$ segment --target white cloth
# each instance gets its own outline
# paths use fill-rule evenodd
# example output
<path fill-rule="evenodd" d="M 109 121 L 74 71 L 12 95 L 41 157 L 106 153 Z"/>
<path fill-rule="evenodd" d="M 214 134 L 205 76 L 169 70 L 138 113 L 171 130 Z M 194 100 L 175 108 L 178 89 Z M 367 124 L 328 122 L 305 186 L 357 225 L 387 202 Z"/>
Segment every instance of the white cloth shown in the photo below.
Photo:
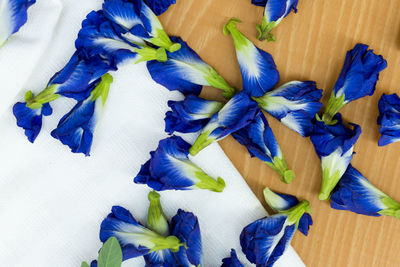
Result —
<path fill-rule="evenodd" d="M 106 105 L 104 115 L 97 128 L 90 158 L 71 153 L 68 148 L 50 136 L 50 131 L 55 128 L 60 117 L 72 108 L 74 101 L 66 99 L 58 100 L 51 104 L 55 111 L 51 117 L 45 117 L 41 133 L 34 144 L 29 143 L 21 128 L 17 127 L 11 109 L 12 103 L 22 100 L 26 88 L 36 93 L 43 89 L 50 77 L 65 65 L 74 51 L 74 41 L 82 21 L 88 12 L 101 6 L 101 0 L 66 0 L 62 2 L 55 0 L 39 0 L 29 14 L 28 24 L 0 50 L 0 81 L 2 85 L 1 97 L 7 96 L 7 101 L 0 104 L 6 108 L 0 118 L 0 186 L 0 261 L 2 266 L 61 267 L 80 266 L 80 262 L 94 260 L 101 245 L 98 236 L 101 222 L 113 205 L 120 205 L 130 210 L 137 220 L 145 222 L 148 204 L 147 194 L 150 190 L 147 186 L 134 184 L 132 180 L 141 166 L 149 157 L 149 152 L 157 147 L 159 140 L 166 137 L 163 121 L 169 99 L 182 99 L 181 94 L 169 91 L 152 81 L 144 64 L 127 63 L 113 74 L 114 79 Z M 229 256 L 230 248 L 235 248 L 241 260 L 249 265 L 240 249 L 239 236 L 243 227 L 255 220 L 268 214 L 221 149 L 218 144 L 212 144 L 192 160 L 214 177 L 222 176 L 228 185 L 223 193 L 216 193 L 203 190 L 161 192 L 162 202 L 166 215 L 172 217 L 179 208 L 195 213 L 199 218 L 202 236 L 205 266 L 220 266 L 222 258 Z M 305 266 L 291 247 L 275 266 Z M 143 258 L 126 261 L 123 266 L 143 266 Z"/>

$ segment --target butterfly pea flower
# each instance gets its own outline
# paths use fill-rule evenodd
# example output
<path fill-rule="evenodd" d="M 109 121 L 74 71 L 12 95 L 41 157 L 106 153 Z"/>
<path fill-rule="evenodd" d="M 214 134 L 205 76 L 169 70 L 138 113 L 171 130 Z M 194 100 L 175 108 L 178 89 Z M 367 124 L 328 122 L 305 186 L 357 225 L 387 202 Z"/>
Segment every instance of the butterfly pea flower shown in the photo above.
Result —
<path fill-rule="evenodd" d="M 11 35 L 15 33 L 26 23 L 27 19 L 27 12 L 28 8 L 36 2 L 36 0 L 2 0 L 0 10 L 0 47 L 2 47 Z"/>
<path fill-rule="evenodd" d="M 90 96 L 86 99 L 78 102 L 67 114 L 62 117 L 58 124 L 57 128 L 52 131 L 51 135 L 69 147 L 73 153 L 82 153 L 89 157 L 93 139 L 93 135 L 97 124 L 102 114 L 105 102 L 108 96 L 109 88 L 113 80 L 112 76 L 106 73 L 102 78 L 92 84 L 92 88 Z"/>
<path fill-rule="evenodd" d="M 274 61 L 270 54 L 258 48 L 241 33 L 236 27 L 236 22 L 240 22 L 240 20 L 232 18 L 223 28 L 225 35 L 231 34 L 236 49 L 236 53 L 243 80 L 243 91 L 254 97 L 260 97 L 272 89 L 278 82 L 280 77 Z"/>
<path fill-rule="evenodd" d="M 40 108 L 32 109 L 27 106 L 27 102 L 17 102 L 13 107 L 13 113 L 17 121 L 17 125 L 25 130 L 24 132 L 29 141 L 32 143 L 34 142 L 40 132 L 42 125 L 42 116 L 48 116 L 52 114 L 52 109 L 49 103 L 44 104 Z M 29 92 L 27 97 L 29 100 Z"/>
<path fill-rule="evenodd" d="M 188 44 L 178 37 L 171 37 L 171 41 L 181 44 L 181 49 L 175 52 L 167 52 L 167 56 L 168 60 L 166 62 L 150 61 L 147 62 L 147 67 L 152 78 L 156 82 L 164 86 L 169 90 L 177 90 L 186 95 L 188 94 L 199 95 L 203 86 L 211 86 L 222 90 L 223 91 L 222 95 L 227 98 L 231 98 L 235 94 L 236 90 L 225 81 L 222 76 L 217 73 L 216 70 L 204 62 L 200 57 Z"/>
<path fill-rule="evenodd" d="M 387 145 L 391 143 L 400 141 L 400 99 L 397 94 L 387 95 L 383 94 L 380 99 L 378 105 L 380 114 L 377 121 L 380 126 L 379 132 L 382 134 L 378 142 L 378 146 L 383 146 Z"/>
<path fill-rule="evenodd" d="M 180 137 L 172 136 L 160 141 L 158 146 L 155 151 L 150 152 L 151 159 L 142 166 L 138 174 L 134 179 L 134 182 L 138 184 L 146 184 L 153 189 L 158 191 L 175 189 L 176 190 L 203 189 L 207 189 L 216 192 L 222 192 L 225 187 L 225 183 L 223 179 L 218 177 L 217 181 L 208 175 L 200 168 L 193 163 L 188 157 L 190 145 Z"/>
<path fill-rule="evenodd" d="M 193 213 L 184 211 L 179 209 L 176 215 L 172 218 L 171 223 L 171 233 L 177 237 L 187 245 L 185 246 L 181 246 L 178 252 L 175 253 L 176 258 L 181 265 L 178 266 L 203 266 L 202 257 L 202 249 L 201 234 L 198 219 Z"/>
<path fill-rule="evenodd" d="M 310 137 L 317 154 L 321 160 L 322 174 L 322 183 L 319 195 L 319 200 L 328 200 L 331 192 L 335 187 L 347 169 L 353 156 L 354 145 L 358 139 L 361 133 L 361 127 L 355 124 L 350 124 L 350 128 L 344 125 L 340 113 L 337 113 L 334 117 L 336 124 L 332 125 L 326 124 L 322 121 L 315 120 L 313 131 Z"/>
<path fill-rule="evenodd" d="M 176 236 L 171 235 L 166 237 L 145 227 L 136 220 L 129 211 L 119 206 L 114 206 L 111 213 L 105 218 L 101 224 L 100 235 L 100 239 L 103 243 L 111 237 L 116 237 L 121 245 L 124 260 L 145 255 L 151 253 L 162 250 L 170 250 L 173 252 L 177 252 L 180 247 L 184 245 Z"/>
<path fill-rule="evenodd" d="M 286 183 L 290 183 L 294 177 L 293 171 L 289 170 L 288 167 L 278 143 L 263 113 L 259 110 L 253 121 L 245 127 L 231 134 L 238 142 L 246 147 L 252 157 L 257 157 L 263 161 L 280 175 L 282 181 Z"/>
<path fill-rule="evenodd" d="M 275 41 L 275 38 L 271 32 L 284 18 L 290 14 L 292 10 L 297 14 L 297 8 L 298 0 L 252 0 L 252 4 L 259 6 L 265 6 L 264 13 L 262 23 L 261 25 L 257 25 L 258 36 L 257 38 L 262 41 L 264 40 L 271 41 Z"/>
<path fill-rule="evenodd" d="M 252 99 L 258 102 L 261 108 L 273 116 L 286 126 L 300 134 L 301 136 L 305 137 L 309 136 L 312 128 L 312 120 L 322 106 L 320 99 L 322 96 L 322 90 L 318 89 L 315 82 L 311 81 L 291 81 L 271 91 L 260 97 Z"/>
<path fill-rule="evenodd" d="M 304 200 L 287 209 L 283 210 L 274 215 L 260 219 L 250 224 L 243 229 L 240 236 L 240 241 L 242 250 L 250 262 L 259 266 L 271 266 L 281 257 L 293 238 L 296 229 L 303 229 L 301 233 L 305 233 L 304 229 L 308 229 L 312 222 L 313 221 L 308 219 L 312 217 L 306 212 L 310 212 L 310 206 L 308 201 Z M 304 217 L 303 221 L 304 225 L 300 223 Z M 303 216 L 307 213 L 306 217 Z"/>
<path fill-rule="evenodd" d="M 376 84 L 379 78 L 379 73 L 388 66 L 385 59 L 380 55 L 375 54 L 372 50 L 368 50 L 368 46 L 364 44 L 356 44 L 354 48 L 347 53 L 343 68 L 335 85 L 323 115 L 321 119 L 327 123 L 334 124 L 333 117 L 345 104 L 365 96 L 374 94 Z"/>
<path fill-rule="evenodd" d="M 233 249 L 232 248 L 231 253 L 229 258 L 225 258 L 221 261 L 223 262 L 221 266 L 222 267 L 244 267 L 244 265 L 240 262 L 238 258 L 235 250 Z"/>
<path fill-rule="evenodd" d="M 206 100 L 201 98 L 194 95 L 187 95 L 184 100 L 180 101 L 168 101 L 168 106 L 172 109 L 166 113 L 165 122 L 165 131 L 170 134 L 175 132 L 186 133 L 197 132 L 207 124 L 211 117 L 223 107 L 223 103 L 218 101 Z"/>
<path fill-rule="evenodd" d="M 350 164 L 348 168 L 340 181 L 331 197 L 331 207 L 340 210 L 348 210 L 360 214 L 371 216 L 379 216 L 383 215 L 392 216 L 400 219 L 400 204 L 384 193 L 377 188 L 357 170 Z"/>
<path fill-rule="evenodd" d="M 146 3 L 154 13 L 158 16 L 164 13 L 171 5 L 176 3 L 176 0 L 145 0 Z"/>
<path fill-rule="evenodd" d="M 221 110 L 213 115 L 210 120 L 202 130 L 200 135 L 189 150 L 191 155 L 195 155 L 213 142 L 221 140 L 230 134 L 239 130 L 247 126 L 253 121 L 259 110 L 257 103 L 252 100 L 245 92 L 239 92 L 223 106 Z"/>

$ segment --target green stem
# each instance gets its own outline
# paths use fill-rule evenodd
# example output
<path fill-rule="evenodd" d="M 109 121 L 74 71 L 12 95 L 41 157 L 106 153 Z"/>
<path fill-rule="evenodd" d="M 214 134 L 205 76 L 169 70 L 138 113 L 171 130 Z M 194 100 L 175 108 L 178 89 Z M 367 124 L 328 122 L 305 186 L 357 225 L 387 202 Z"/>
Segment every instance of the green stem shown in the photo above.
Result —
<path fill-rule="evenodd" d="M 217 72 L 214 68 L 210 67 L 209 72 L 205 77 L 206 81 L 210 84 L 210 86 L 223 90 L 222 96 L 227 99 L 229 99 L 233 97 L 237 91 L 234 87 L 230 86 L 221 75 L 217 73 Z"/>
<path fill-rule="evenodd" d="M 284 158 L 282 156 L 282 159 L 274 156 L 273 163 L 268 162 L 264 162 L 280 175 L 281 180 L 285 183 L 288 184 L 292 181 L 295 176 L 294 172 L 291 170 L 289 170 L 286 162 Z"/>
<path fill-rule="evenodd" d="M 337 120 L 333 120 L 333 118 L 346 103 L 345 100 L 345 96 L 343 93 L 341 96 L 337 97 L 335 96 L 335 92 L 332 92 L 326 108 L 320 120 L 324 121 L 326 125 L 333 125 L 337 123 Z"/>
<path fill-rule="evenodd" d="M 294 207 L 291 208 L 280 213 L 282 213 L 287 214 L 289 223 L 295 223 L 297 229 L 300 220 L 301 218 L 305 212 L 311 212 L 311 210 L 309 202 L 306 200 L 302 200 L 301 202 Z"/>
<path fill-rule="evenodd" d="M 262 24 L 256 26 L 258 33 L 258 34 L 257 38 L 261 41 L 267 40 L 268 42 L 273 41 L 275 41 L 275 38 L 273 34 L 271 33 L 272 29 L 276 27 L 279 23 L 278 21 L 267 22 L 265 15 L 263 18 Z"/>
<path fill-rule="evenodd" d="M 157 237 L 153 237 L 150 241 L 154 244 L 154 247 L 149 251 L 152 252 L 160 250 L 169 249 L 173 252 L 177 252 L 181 246 L 185 246 L 185 244 L 181 243 L 179 239 L 175 236 L 170 236 L 166 237 L 159 235 Z"/>
<path fill-rule="evenodd" d="M 150 38 L 149 42 L 157 46 L 165 49 L 169 51 L 169 52 L 173 52 L 177 51 L 181 48 L 181 44 L 177 43 L 173 43 L 170 39 L 167 33 L 162 29 L 157 29 L 156 32 L 156 36 L 151 38 Z"/>
<path fill-rule="evenodd" d="M 210 136 L 211 131 L 208 131 L 201 133 L 199 137 L 197 138 L 195 142 L 189 150 L 189 153 L 193 156 L 197 155 L 200 151 L 215 141 L 215 139 L 209 139 L 209 134 Z"/>
<path fill-rule="evenodd" d="M 27 103 L 26 105 L 28 108 L 35 109 L 41 108 L 43 104 L 45 104 L 57 99 L 61 96 L 60 95 L 55 93 L 57 84 L 52 84 L 54 85 L 49 86 L 39 93 L 38 95 L 34 96 L 32 92 L 28 91 L 25 95 L 25 100 Z"/>
<path fill-rule="evenodd" d="M 140 56 L 139 58 L 135 63 L 143 62 L 147 61 L 156 60 L 160 62 L 164 62 L 167 61 L 167 56 L 166 52 L 164 48 L 159 48 L 157 49 L 150 47 L 145 46 L 141 48 L 136 50 L 135 52 Z"/>
<path fill-rule="evenodd" d="M 217 178 L 217 180 L 214 179 L 202 171 L 199 171 L 195 173 L 197 179 L 198 177 L 199 181 L 199 182 L 195 184 L 196 187 L 200 189 L 207 189 L 214 192 L 221 192 L 224 190 L 225 186 L 226 185 L 224 180 L 220 177 Z"/>
<path fill-rule="evenodd" d="M 103 105 L 104 106 L 108 96 L 110 86 L 113 81 L 113 77 L 110 74 L 106 73 L 101 78 L 101 80 L 92 91 L 91 94 L 91 100 L 94 101 L 100 97 L 101 97 Z"/>
<path fill-rule="evenodd" d="M 169 233 L 169 227 L 168 222 L 162 208 L 160 200 L 160 194 L 159 194 L 155 191 L 151 191 L 148 195 L 148 199 L 150 203 L 148 210 L 147 223 L 147 227 L 156 232 L 162 235 L 167 236 Z"/>
<path fill-rule="evenodd" d="M 333 173 L 333 175 L 330 175 L 330 171 L 328 168 L 324 168 L 323 171 L 322 183 L 321 188 L 319 195 L 319 199 L 322 200 L 329 200 L 332 191 L 335 187 L 341 178 L 340 171 L 338 170 Z"/>

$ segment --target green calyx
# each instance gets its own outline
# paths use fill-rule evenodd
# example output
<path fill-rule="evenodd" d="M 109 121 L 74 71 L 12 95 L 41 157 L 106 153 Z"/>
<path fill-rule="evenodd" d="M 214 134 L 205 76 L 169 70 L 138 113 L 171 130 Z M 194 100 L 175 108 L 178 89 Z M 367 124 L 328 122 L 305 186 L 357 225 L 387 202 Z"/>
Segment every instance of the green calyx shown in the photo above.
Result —
<path fill-rule="evenodd" d="M 264 15 L 263 19 L 262 24 L 256 26 L 258 33 L 258 34 L 257 38 L 261 41 L 266 40 L 269 42 L 271 41 L 275 41 L 275 38 L 273 34 L 271 34 L 271 30 L 276 27 L 279 23 L 278 21 L 267 22 L 267 21 Z"/>
<path fill-rule="evenodd" d="M 205 77 L 206 81 L 210 84 L 210 86 L 217 88 L 223 91 L 222 96 L 227 99 L 231 98 L 236 94 L 237 90 L 233 87 L 228 84 L 222 76 L 218 74 L 216 70 L 210 66 L 209 71 Z"/>
<path fill-rule="evenodd" d="M 169 51 L 169 52 L 173 52 L 177 51 L 181 48 L 181 44 L 177 43 L 173 43 L 170 39 L 166 32 L 162 29 L 157 29 L 156 32 L 156 36 L 151 38 L 150 38 L 149 42 L 157 46 L 165 49 Z"/>
<path fill-rule="evenodd" d="M 330 172 L 328 168 L 325 168 L 321 171 L 323 171 L 322 183 L 320 191 L 318 198 L 321 200 L 329 200 L 332 191 L 335 187 L 339 181 L 341 177 L 340 171 L 338 170 L 333 173 L 333 175 L 330 175 Z"/>
<path fill-rule="evenodd" d="M 164 48 L 160 48 L 156 49 L 151 47 L 145 46 L 141 48 L 136 50 L 136 53 L 140 56 L 138 60 L 134 63 L 144 62 L 147 61 L 156 60 L 160 62 L 164 62 L 168 60 L 166 52 Z"/>
<path fill-rule="evenodd" d="M 150 253 L 156 251 L 160 250 L 169 249 L 173 252 L 177 252 L 181 246 L 185 246 L 183 247 L 187 248 L 185 244 L 180 242 L 180 240 L 175 236 L 171 236 L 165 237 L 160 235 L 156 237 L 153 237 L 150 241 L 155 245 L 151 248 Z"/>
<path fill-rule="evenodd" d="M 217 180 L 214 179 L 202 171 L 201 170 L 197 172 L 196 171 L 195 176 L 200 181 L 196 183 L 195 186 L 200 189 L 206 189 L 215 192 L 222 192 L 224 189 L 226 185 L 224 180 L 220 177 L 217 178 Z"/>
<path fill-rule="evenodd" d="M 223 29 L 223 33 L 226 35 L 231 35 L 233 39 L 234 43 L 236 49 L 240 50 L 247 46 L 250 41 L 237 29 L 236 24 L 237 23 L 241 23 L 241 21 L 239 19 L 235 18 L 231 18 L 228 23 L 224 25 Z"/>
<path fill-rule="evenodd" d="M 168 222 L 162 208 L 160 200 L 160 194 L 159 194 L 155 191 L 151 191 L 148 195 L 148 199 L 150 203 L 148 210 L 147 223 L 147 227 L 152 230 L 160 234 L 165 236 L 169 234 L 169 229 Z"/>
<path fill-rule="evenodd" d="M 268 162 L 264 162 L 269 166 L 273 169 L 273 170 L 279 174 L 281 179 L 284 183 L 288 184 L 292 181 L 295 176 L 294 172 L 291 170 L 289 170 L 286 162 L 284 158 L 282 157 L 283 158 L 274 157 L 273 162 L 273 163 Z"/>
<path fill-rule="evenodd" d="M 203 149 L 215 141 L 215 139 L 210 139 L 209 136 L 211 132 L 212 131 L 206 131 L 202 133 L 201 133 L 199 137 L 197 138 L 195 142 L 189 150 L 190 155 L 194 156 L 196 155 Z"/>
<path fill-rule="evenodd" d="M 399 203 L 395 201 L 391 198 L 388 196 L 386 196 L 380 199 L 387 208 L 380 211 L 379 214 L 389 216 L 396 217 L 394 218 L 400 219 L 400 203 Z"/>
<path fill-rule="evenodd" d="M 106 73 L 101 78 L 101 80 L 92 91 L 91 94 L 91 101 L 94 101 L 100 97 L 101 97 L 102 101 L 103 106 L 104 105 L 107 99 L 109 91 L 110 86 L 113 81 L 113 77 L 110 74 Z"/>
<path fill-rule="evenodd" d="M 35 97 L 32 91 L 27 91 L 25 95 L 26 106 L 31 109 L 38 109 L 42 107 L 43 105 L 59 98 L 60 96 L 61 95 L 55 93 L 57 85 L 53 84 L 54 85 L 49 86 L 37 95 Z"/>
<path fill-rule="evenodd" d="M 344 94 L 340 95 L 342 96 L 336 97 L 334 92 L 332 92 L 326 108 L 321 119 L 317 114 L 317 120 L 322 121 L 327 125 L 333 125 L 337 123 L 337 120 L 333 120 L 333 118 L 346 103 L 345 100 L 345 96 Z"/>
<path fill-rule="evenodd" d="M 300 220 L 304 213 L 309 212 L 307 213 L 311 213 L 311 208 L 309 202 L 306 200 L 302 200 L 302 201 L 297 204 L 297 205 L 287 210 L 281 212 L 279 213 L 287 214 L 288 216 L 288 222 L 294 224 L 296 224 L 296 228 L 297 228 Z"/>

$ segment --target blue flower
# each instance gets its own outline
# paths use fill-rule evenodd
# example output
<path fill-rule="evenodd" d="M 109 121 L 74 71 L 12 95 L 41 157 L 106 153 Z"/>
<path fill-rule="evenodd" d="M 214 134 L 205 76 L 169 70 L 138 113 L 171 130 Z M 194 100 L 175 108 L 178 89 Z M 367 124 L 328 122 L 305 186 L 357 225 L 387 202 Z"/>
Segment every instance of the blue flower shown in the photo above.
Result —
<path fill-rule="evenodd" d="M 236 22 L 240 21 L 236 19 L 231 19 L 224 27 L 224 32 L 226 35 L 231 34 L 235 45 L 237 57 L 243 80 L 243 90 L 250 95 L 254 97 L 260 97 L 272 89 L 277 83 L 280 77 L 274 61 L 271 55 L 257 47 L 250 41 L 236 28 Z"/>
<path fill-rule="evenodd" d="M 55 129 L 50 133 L 54 138 L 58 139 L 65 145 L 69 146 L 73 153 L 82 153 L 89 157 L 93 138 L 93 134 L 97 123 L 101 115 L 107 98 L 110 85 L 113 80 L 111 75 L 106 74 L 102 76 L 101 80 L 96 81 L 90 86 L 92 87 L 91 94 L 87 99 L 80 101 L 74 106 L 72 110 L 62 117 L 56 129 Z"/>
<path fill-rule="evenodd" d="M 287 194 L 283 194 L 274 192 L 267 187 L 263 190 L 264 197 L 269 207 L 276 212 L 281 212 L 289 210 L 299 204 L 299 200 L 295 196 Z M 298 226 L 298 230 L 306 236 L 308 235 L 309 228 L 313 223 L 310 213 L 304 213 L 300 218 Z"/>
<path fill-rule="evenodd" d="M 206 125 L 211 117 L 223 107 L 223 103 L 216 101 L 206 100 L 201 98 L 194 95 L 187 95 L 184 100 L 180 101 L 168 101 L 168 106 L 173 110 L 166 113 L 165 122 L 165 131 L 171 134 L 175 132 L 188 133 L 193 132 L 197 132 Z"/>
<path fill-rule="evenodd" d="M 219 112 L 214 114 L 208 123 L 202 130 L 200 135 L 190 149 L 190 154 L 195 155 L 205 147 L 214 142 L 224 138 L 230 134 L 239 130 L 247 126 L 253 121 L 259 110 L 257 103 L 252 100 L 245 92 L 240 92 L 227 102 Z"/>
<path fill-rule="evenodd" d="M 310 137 L 316 152 L 321 160 L 322 173 L 323 173 L 321 189 L 319 196 L 320 200 L 328 200 L 332 191 L 346 170 L 353 156 L 354 145 L 358 139 L 361 133 L 361 127 L 355 124 L 350 124 L 353 128 L 349 128 L 344 125 L 340 113 L 337 113 L 334 118 L 336 124 L 332 125 L 328 125 L 321 121 L 315 120 L 313 131 Z"/>
<path fill-rule="evenodd" d="M 202 246 L 200 229 L 198 219 L 193 213 L 184 211 L 179 209 L 176 215 L 172 218 L 171 223 L 171 233 L 175 236 L 180 240 L 186 244 L 187 248 L 183 246 L 178 249 L 180 250 L 174 254 L 181 266 L 202 266 Z"/>
<path fill-rule="evenodd" d="M 153 80 L 167 88 L 169 90 L 177 90 L 184 94 L 188 94 L 199 95 L 203 86 L 212 86 L 224 91 L 223 96 L 229 98 L 233 96 L 236 90 L 232 87 L 210 66 L 204 62 L 194 50 L 189 47 L 187 43 L 180 38 L 176 37 L 171 37 L 171 41 L 181 44 L 181 49 L 175 52 L 167 52 L 168 61 L 164 62 L 151 61 L 147 62 L 147 67 Z"/>
<path fill-rule="evenodd" d="M 17 125 L 25 130 L 25 134 L 29 141 L 33 143 L 40 132 L 42 124 L 42 116 L 48 116 L 52 114 L 52 109 L 49 103 L 45 104 L 39 108 L 33 109 L 27 107 L 27 103 L 17 102 L 13 107 L 13 113 L 17 121 Z"/>
<path fill-rule="evenodd" d="M 225 183 L 222 178 L 218 178 L 218 180 L 213 179 L 197 166 L 190 161 L 188 157 L 190 145 L 180 137 L 172 136 L 171 137 L 161 140 L 156 150 L 150 153 L 151 159 L 142 166 L 138 174 L 134 179 L 134 182 L 140 184 L 146 184 L 150 187 L 158 191 L 174 189 L 177 190 L 200 189 L 208 189 L 217 192 L 222 192 L 225 187 Z"/>
<path fill-rule="evenodd" d="M 295 131 L 304 137 L 309 136 L 312 128 L 312 120 L 323 105 L 319 102 L 322 95 L 322 90 L 317 89 L 315 82 L 311 81 L 293 81 L 283 85 L 280 87 L 267 93 L 263 96 L 258 98 L 253 98 L 258 102 L 260 107 L 276 118 L 282 123 L 291 129 Z"/>
<path fill-rule="evenodd" d="M 225 258 L 221 261 L 224 263 L 220 266 L 223 267 L 244 267 L 244 265 L 240 262 L 238 258 L 235 250 L 233 248 L 231 251 L 231 254 L 229 258 Z"/>
<path fill-rule="evenodd" d="M 371 216 L 379 216 L 384 215 L 393 216 L 400 219 L 400 203 L 398 203 L 382 192 L 368 181 L 362 174 L 351 165 L 348 168 L 340 181 L 331 197 L 331 207 L 335 209 L 344 210 L 348 210 L 360 214 Z"/>
<path fill-rule="evenodd" d="M 270 33 L 272 29 L 276 27 L 282 20 L 284 18 L 289 15 L 292 10 L 296 13 L 297 9 L 298 0 L 252 0 L 252 4 L 259 6 L 265 6 L 264 14 L 263 19 L 261 25 L 257 25 L 257 29 L 259 34 L 258 37 L 259 40 L 275 41 L 275 37 Z"/>
<path fill-rule="evenodd" d="M 171 5 L 176 3 L 176 0 L 145 0 L 147 4 L 156 15 L 158 16 L 164 13 L 170 6 Z"/>
<path fill-rule="evenodd" d="M 116 237 L 120 243 L 122 250 L 124 260 L 145 255 L 152 252 L 170 249 L 175 252 L 179 250 L 179 247 L 183 245 L 177 237 L 173 236 L 169 236 L 165 237 L 143 226 L 133 217 L 129 211 L 119 206 L 114 206 L 111 213 L 102 221 L 100 232 L 100 240 L 104 242 L 111 237 Z"/>
<path fill-rule="evenodd" d="M 378 105 L 380 114 L 378 118 L 378 124 L 380 127 L 379 132 L 382 134 L 378 142 L 378 146 L 383 146 L 387 145 L 391 143 L 400 141 L 400 99 L 397 94 L 387 95 L 383 94 L 380 99 Z"/>
<path fill-rule="evenodd" d="M 274 215 L 260 219 L 250 224 L 243 229 L 240 236 L 240 241 L 242 249 L 248 260 L 258 266 L 271 266 L 281 257 L 293 238 L 294 234 L 300 223 L 300 221 L 306 211 L 310 211 L 310 207 L 308 201 L 302 201 L 290 209 Z"/>
<path fill-rule="evenodd" d="M 2 0 L 0 11 L 0 47 L 4 44 L 11 35 L 15 33 L 26 23 L 27 19 L 27 9 L 37 1 L 35 0 Z"/>
<path fill-rule="evenodd" d="M 256 156 L 263 161 L 277 172 L 285 183 L 290 183 L 294 177 L 293 171 L 289 170 L 288 167 L 278 143 L 269 125 L 267 120 L 261 110 L 259 110 L 253 121 L 245 127 L 231 134 L 238 142 L 246 147 L 252 157 Z"/>
<path fill-rule="evenodd" d="M 363 44 L 357 44 L 352 50 L 348 51 L 346 57 L 343 68 L 335 85 L 327 106 L 322 118 L 325 122 L 329 123 L 337 112 L 346 104 L 360 98 L 374 93 L 376 84 L 379 78 L 379 73 L 387 67 L 387 62 L 382 56 L 374 54 L 372 50 L 368 50 L 368 46 Z"/>

